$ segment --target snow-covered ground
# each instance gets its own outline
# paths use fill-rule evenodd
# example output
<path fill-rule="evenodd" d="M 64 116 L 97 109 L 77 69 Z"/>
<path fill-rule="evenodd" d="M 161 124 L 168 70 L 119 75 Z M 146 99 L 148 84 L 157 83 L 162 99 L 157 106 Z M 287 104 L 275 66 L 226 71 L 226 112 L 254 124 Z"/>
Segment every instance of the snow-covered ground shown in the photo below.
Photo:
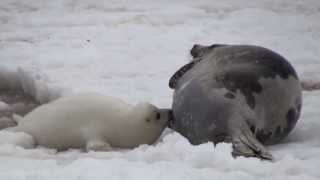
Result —
<path fill-rule="evenodd" d="M 15 70 L 19 66 L 47 84 L 48 88 L 36 83 L 38 95 L 56 95 L 58 90 L 63 95 L 91 91 L 118 97 L 131 103 L 142 101 L 148 101 L 160 107 L 170 107 L 172 92 L 168 87 L 168 81 L 171 75 L 190 58 L 188 52 L 194 43 L 210 44 L 214 43 L 253 44 L 260 45 L 273 49 L 288 58 L 296 68 L 301 78 L 306 79 L 320 80 L 320 0 L 314 0 L 226 0 L 222 1 L 216 0 L 81 0 L 0 0 L 0 68 Z M 64 179 L 68 180 L 137 179 L 195 179 L 245 179 L 297 179 L 312 180 L 320 179 L 320 91 L 304 93 L 304 103 L 302 116 L 294 130 L 284 142 L 278 145 L 268 147 L 275 158 L 275 162 L 262 161 L 252 158 L 231 158 L 231 144 L 220 144 L 214 148 L 210 143 L 192 147 L 183 137 L 167 130 L 155 146 L 144 145 L 133 150 L 98 153 L 94 152 L 85 153 L 75 150 L 58 153 L 51 149 L 40 148 L 28 150 L 10 144 L 0 145 L 0 180 L 49 180 Z M 0 133 L 0 142 L 10 138 L 14 141 L 23 140 L 24 136 L 17 138 Z"/>

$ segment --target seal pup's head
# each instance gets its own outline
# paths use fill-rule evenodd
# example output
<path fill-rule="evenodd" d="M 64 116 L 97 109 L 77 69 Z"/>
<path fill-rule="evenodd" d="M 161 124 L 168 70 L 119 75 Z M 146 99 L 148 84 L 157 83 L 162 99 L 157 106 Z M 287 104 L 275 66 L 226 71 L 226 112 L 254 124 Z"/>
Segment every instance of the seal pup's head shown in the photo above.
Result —
<path fill-rule="evenodd" d="M 171 109 L 161 109 L 149 103 L 145 102 L 141 102 L 134 106 L 132 115 L 133 116 L 128 118 L 135 118 L 135 120 L 138 125 L 141 132 L 141 138 L 146 139 L 147 139 L 148 144 L 151 144 L 158 139 L 163 131 L 167 126 L 170 120 L 172 112 Z"/>

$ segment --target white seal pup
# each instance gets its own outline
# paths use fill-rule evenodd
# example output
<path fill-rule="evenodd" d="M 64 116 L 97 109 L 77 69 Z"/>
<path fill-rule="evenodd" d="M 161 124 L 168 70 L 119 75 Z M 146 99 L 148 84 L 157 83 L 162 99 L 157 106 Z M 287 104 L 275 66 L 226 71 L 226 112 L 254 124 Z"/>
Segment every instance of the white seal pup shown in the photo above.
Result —
<path fill-rule="evenodd" d="M 17 126 L 12 130 L 20 132 L 24 132 L 31 135 L 34 139 L 34 144 L 51 148 L 55 148 L 59 151 L 66 150 L 72 148 L 83 148 L 88 151 L 92 150 L 97 151 L 106 151 L 111 150 L 111 147 L 120 148 L 133 148 L 143 144 L 152 144 L 158 139 L 163 131 L 166 127 L 171 113 L 170 109 L 159 109 L 153 105 L 148 103 L 140 103 L 133 105 L 128 104 L 119 99 L 94 93 L 80 94 L 67 97 L 63 97 L 44 105 L 40 106 L 28 114 L 19 121 Z"/>

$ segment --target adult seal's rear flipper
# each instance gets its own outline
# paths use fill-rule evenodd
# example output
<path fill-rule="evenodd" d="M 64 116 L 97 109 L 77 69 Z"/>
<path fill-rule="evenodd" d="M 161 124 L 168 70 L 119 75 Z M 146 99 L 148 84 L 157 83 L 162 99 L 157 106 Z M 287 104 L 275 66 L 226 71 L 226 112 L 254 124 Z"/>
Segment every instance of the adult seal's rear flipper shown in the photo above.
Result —
<path fill-rule="evenodd" d="M 252 157 L 257 157 L 263 160 L 273 160 L 272 156 L 268 151 L 255 137 L 251 131 L 247 128 L 245 129 L 239 129 L 239 132 L 233 135 L 232 140 L 232 144 L 233 150 L 232 155 L 235 157 L 239 156 Z"/>

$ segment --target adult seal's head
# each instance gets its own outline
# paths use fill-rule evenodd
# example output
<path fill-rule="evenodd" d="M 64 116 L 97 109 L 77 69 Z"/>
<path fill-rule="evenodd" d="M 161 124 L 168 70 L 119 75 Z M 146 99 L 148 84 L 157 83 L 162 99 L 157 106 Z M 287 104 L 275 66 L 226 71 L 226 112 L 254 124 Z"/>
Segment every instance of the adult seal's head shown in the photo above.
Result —
<path fill-rule="evenodd" d="M 223 141 L 233 143 L 233 155 L 253 156 L 265 159 L 272 159 L 271 155 L 264 146 L 266 144 L 273 144 L 278 142 L 288 135 L 288 134 L 294 127 L 300 115 L 302 100 L 301 86 L 297 74 L 291 64 L 282 56 L 268 49 L 259 46 L 243 45 L 232 45 L 216 44 L 210 46 L 194 45 L 190 52 L 193 57 L 192 61 L 180 68 L 172 77 L 169 82 L 169 86 L 175 90 L 173 100 L 172 109 L 174 119 L 170 126 L 188 139 L 193 144 L 198 144 L 210 141 L 216 143 Z"/>

